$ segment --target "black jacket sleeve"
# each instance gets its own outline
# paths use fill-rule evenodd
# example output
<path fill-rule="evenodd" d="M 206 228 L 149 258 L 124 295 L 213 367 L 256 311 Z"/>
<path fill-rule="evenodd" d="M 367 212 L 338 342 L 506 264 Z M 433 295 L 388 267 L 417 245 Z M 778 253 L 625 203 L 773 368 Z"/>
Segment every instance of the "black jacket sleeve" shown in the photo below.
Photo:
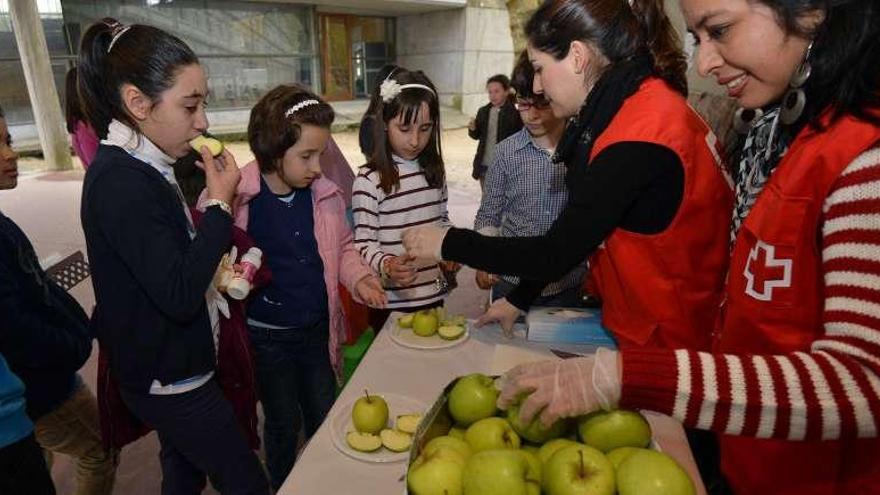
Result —
<path fill-rule="evenodd" d="M 487 124 L 488 112 L 488 106 L 484 106 L 479 109 L 475 118 L 475 124 L 474 129 L 468 129 L 468 134 L 472 139 L 476 140 L 480 140 L 483 136 L 484 131 Z"/>
<path fill-rule="evenodd" d="M 469 230 L 452 228 L 447 234 L 442 245 L 443 259 L 460 262 L 491 273 L 515 275 L 540 283 L 541 287 L 563 275 L 583 260 L 605 240 L 616 227 L 644 234 L 661 232 L 672 222 L 681 200 L 684 181 L 683 168 L 677 155 L 667 148 L 650 143 L 626 142 L 614 144 L 601 152 L 589 166 L 573 172 L 568 179 L 569 203 L 545 235 L 537 237 L 486 237 Z"/>
<path fill-rule="evenodd" d="M 24 300 L 29 292 L 19 284 L 20 276 L 4 259 L 0 266 L 0 311 L 3 316 L 0 325 L 0 350 L 10 363 L 18 367 L 77 371 L 91 354 L 91 337 L 86 315 L 75 301 L 66 294 L 60 294 L 61 288 L 49 286 L 45 287 L 47 298 L 64 304 L 64 307 L 47 307 L 44 301 Z M 48 280 L 44 281 L 48 284 L 53 284 Z"/>
<path fill-rule="evenodd" d="M 231 239 L 232 218 L 217 207 L 209 208 L 204 214 L 192 242 L 182 248 L 179 227 L 175 228 L 179 222 L 165 205 L 169 204 L 167 185 L 161 179 L 130 167 L 119 167 L 99 178 L 104 184 L 95 183 L 91 200 L 97 225 L 108 243 L 159 310 L 171 320 L 182 322 L 191 321 L 205 304 L 205 292 L 214 275 L 217 266 Z"/>

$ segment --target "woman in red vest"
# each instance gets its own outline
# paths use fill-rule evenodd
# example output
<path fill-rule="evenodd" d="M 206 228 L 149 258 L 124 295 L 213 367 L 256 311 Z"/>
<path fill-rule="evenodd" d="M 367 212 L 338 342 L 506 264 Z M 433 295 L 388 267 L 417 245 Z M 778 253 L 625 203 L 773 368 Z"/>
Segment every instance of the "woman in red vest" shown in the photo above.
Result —
<path fill-rule="evenodd" d="M 690 347 L 709 350 L 712 326 L 720 304 L 728 258 L 728 223 L 733 197 L 710 129 L 686 103 L 685 59 L 680 50 L 678 38 L 663 10 L 663 0 L 556 0 L 540 6 L 526 27 L 529 56 L 535 70 L 535 93 L 544 95 L 556 116 L 573 118 L 556 150 L 555 160 L 566 162 L 569 202 L 545 236 L 505 238 L 483 236 L 467 229 L 411 229 L 403 240 L 410 254 L 422 257 L 441 256 L 492 273 L 518 275 L 525 280 L 505 298 L 499 299 L 480 322 L 499 318 L 507 328 L 551 280 L 556 280 L 589 256 L 593 281 L 603 302 L 603 322 L 614 334 L 621 347 Z"/>
<path fill-rule="evenodd" d="M 736 494 L 842 495 L 880 493 L 880 191 L 880 8 L 874 0 L 680 0 L 688 26 L 698 44 L 697 67 L 701 75 L 714 77 L 742 107 L 756 113 L 744 145 L 736 180 L 736 203 L 731 230 L 733 245 L 725 300 L 715 333 L 713 354 L 692 349 L 624 349 L 587 358 L 519 367 L 509 372 L 499 403 L 504 406 L 521 391 L 533 391 L 521 409 L 525 420 L 539 413 L 544 423 L 602 408 L 650 409 L 673 415 L 689 426 L 719 432 L 721 436 L 721 459 L 724 474 Z"/>

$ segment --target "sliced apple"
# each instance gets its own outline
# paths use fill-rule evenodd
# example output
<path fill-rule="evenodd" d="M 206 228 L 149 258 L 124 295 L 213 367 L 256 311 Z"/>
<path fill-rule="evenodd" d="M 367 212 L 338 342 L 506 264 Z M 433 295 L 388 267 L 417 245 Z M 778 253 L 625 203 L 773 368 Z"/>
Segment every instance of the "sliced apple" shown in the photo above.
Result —
<path fill-rule="evenodd" d="M 410 313 L 403 316 L 398 319 L 398 324 L 400 328 L 412 328 L 414 314 Z"/>
<path fill-rule="evenodd" d="M 396 421 L 395 428 L 400 431 L 406 433 L 410 434 L 414 434 L 421 420 L 422 416 L 420 415 L 398 415 Z"/>
<path fill-rule="evenodd" d="M 383 442 L 379 435 L 354 431 L 349 431 L 346 436 L 346 441 L 351 448 L 360 452 L 373 452 L 382 447 Z"/>
<path fill-rule="evenodd" d="M 412 442 L 412 435 L 398 430 L 385 429 L 380 432 L 381 445 L 394 452 L 403 452 L 411 448 Z"/>
<path fill-rule="evenodd" d="M 214 138 L 202 135 L 200 135 L 190 141 L 189 144 L 195 151 L 200 153 L 203 146 L 207 147 L 213 156 L 217 156 L 221 154 L 224 148 L 224 146 L 222 142 Z"/>
<path fill-rule="evenodd" d="M 453 325 L 448 326 L 442 326 L 438 329 L 438 333 L 440 337 L 446 340 L 455 340 L 461 337 L 465 333 L 465 329 L 463 326 Z"/>

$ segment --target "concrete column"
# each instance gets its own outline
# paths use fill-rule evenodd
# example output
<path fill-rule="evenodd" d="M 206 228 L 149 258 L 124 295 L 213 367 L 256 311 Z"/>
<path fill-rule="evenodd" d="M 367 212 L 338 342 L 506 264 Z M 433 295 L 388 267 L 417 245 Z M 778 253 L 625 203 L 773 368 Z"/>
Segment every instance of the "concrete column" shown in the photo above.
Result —
<path fill-rule="evenodd" d="M 9 7 L 14 33 L 18 46 L 41 145 L 46 162 L 53 170 L 67 170 L 72 168 L 68 137 L 65 126 L 65 119 L 61 109 L 59 96 L 54 83 L 48 49 L 36 2 L 32 0 L 9 0 Z"/>

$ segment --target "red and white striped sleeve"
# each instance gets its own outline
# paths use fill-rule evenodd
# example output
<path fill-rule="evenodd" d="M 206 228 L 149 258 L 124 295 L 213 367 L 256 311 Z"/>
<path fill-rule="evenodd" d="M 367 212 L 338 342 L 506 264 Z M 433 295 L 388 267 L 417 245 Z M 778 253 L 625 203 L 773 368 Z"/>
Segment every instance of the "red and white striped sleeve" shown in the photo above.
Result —
<path fill-rule="evenodd" d="M 835 184 L 824 205 L 824 221 L 822 227 L 824 288 L 823 337 L 812 344 L 810 351 L 781 355 L 722 355 L 680 350 L 639 350 L 622 352 L 623 376 L 621 407 L 650 409 L 672 415 L 689 426 L 735 435 L 796 440 L 877 437 L 880 426 L 880 151 L 879 147 L 862 154 L 846 168 Z"/>

